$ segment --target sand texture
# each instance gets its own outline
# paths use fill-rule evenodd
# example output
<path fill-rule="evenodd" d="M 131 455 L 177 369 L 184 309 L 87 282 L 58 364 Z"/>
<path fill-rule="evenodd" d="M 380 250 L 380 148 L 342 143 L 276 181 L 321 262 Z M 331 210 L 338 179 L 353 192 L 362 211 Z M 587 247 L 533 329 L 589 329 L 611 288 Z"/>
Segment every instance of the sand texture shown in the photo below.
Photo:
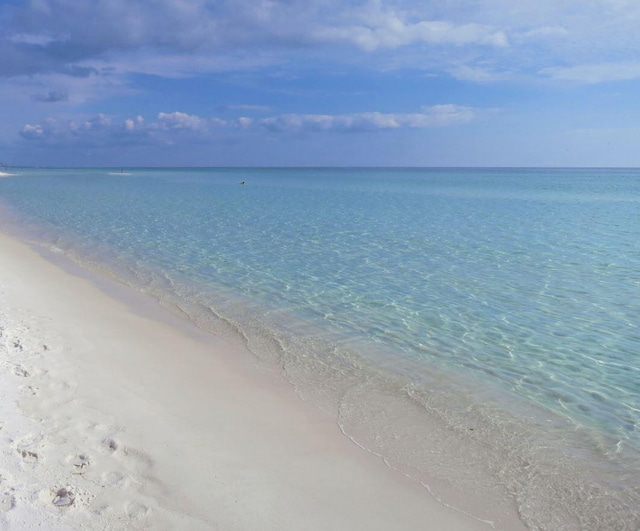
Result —
<path fill-rule="evenodd" d="M 53 264 L 23 243 L 2 235 L 0 239 L 0 529 L 133 529 L 312 530 L 491 529 L 488 525 L 437 503 L 421 486 L 385 466 L 381 460 L 356 446 L 340 433 L 334 420 L 300 401 L 285 382 L 258 369 L 250 356 L 170 315 L 141 294 L 131 293 L 127 302 L 109 295 L 89 279 Z"/>

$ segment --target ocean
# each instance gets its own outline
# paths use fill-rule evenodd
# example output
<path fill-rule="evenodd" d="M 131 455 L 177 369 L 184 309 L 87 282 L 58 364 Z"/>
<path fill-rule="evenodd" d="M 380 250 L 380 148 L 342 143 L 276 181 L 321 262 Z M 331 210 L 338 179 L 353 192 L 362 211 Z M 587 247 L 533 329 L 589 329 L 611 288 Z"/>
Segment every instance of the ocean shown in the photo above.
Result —
<path fill-rule="evenodd" d="M 360 446 L 420 483 L 445 504 L 459 491 L 494 491 L 516 505 L 523 522 L 532 529 L 640 529 L 640 169 L 418 169 L 226 168 L 8 169 L 15 176 L 0 178 L 1 228 L 41 247 L 143 291 L 204 329 L 245 344 L 259 363 L 278 368 L 305 401 L 334 415 L 341 430 Z M 477 515 L 472 503 L 457 502 L 456 508 L 491 522 L 493 507 Z"/>

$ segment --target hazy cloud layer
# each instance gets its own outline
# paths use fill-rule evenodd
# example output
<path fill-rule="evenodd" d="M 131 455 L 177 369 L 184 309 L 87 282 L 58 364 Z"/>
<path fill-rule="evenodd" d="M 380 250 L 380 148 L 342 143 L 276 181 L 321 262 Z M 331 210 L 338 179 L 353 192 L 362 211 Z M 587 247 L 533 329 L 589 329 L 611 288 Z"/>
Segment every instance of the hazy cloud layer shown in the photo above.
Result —
<path fill-rule="evenodd" d="M 233 61 L 225 61 L 226 56 L 266 50 L 283 59 L 292 53 L 312 53 L 334 49 L 334 60 L 347 53 L 437 48 L 439 53 L 437 62 L 425 55 L 408 54 L 406 61 L 418 67 L 440 68 L 447 72 L 455 70 L 461 78 L 473 80 L 466 72 L 528 70 L 533 74 L 545 68 L 571 68 L 586 64 L 587 49 L 594 64 L 618 64 L 624 52 L 637 48 L 636 29 L 640 20 L 640 3 L 602 0 L 587 3 L 577 0 L 538 0 L 480 2 L 463 0 L 444 3 L 395 0 L 342 1 L 334 0 L 180 0 L 32 0 L 0 6 L 0 76 L 8 77 L 56 72 L 71 76 L 101 75 L 105 64 L 135 68 L 133 57 L 142 55 L 148 62 L 165 57 L 179 63 L 176 67 L 184 71 L 207 71 L 221 65 L 233 70 Z M 464 50 L 473 46 L 473 53 Z"/>

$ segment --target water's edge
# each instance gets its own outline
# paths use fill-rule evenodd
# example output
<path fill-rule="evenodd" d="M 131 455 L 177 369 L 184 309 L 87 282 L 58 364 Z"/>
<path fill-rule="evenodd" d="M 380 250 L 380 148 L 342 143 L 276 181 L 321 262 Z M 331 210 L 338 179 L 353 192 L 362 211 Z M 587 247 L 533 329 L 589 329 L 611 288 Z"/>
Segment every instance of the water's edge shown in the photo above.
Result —
<path fill-rule="evenodd" d="M 530 529 L 635 529 L 640 521 L 638 486 L 634 488 L 633 477 L 625 477 L 626 461 L 612 454 L 604 461 L 590 449 L 599 446 L 591 433 L 541 407 L 528 407 L 513 397 L 514 411 L 497 409 L 496 403 L 508 403 L 504 396 L 493 397 L 475 381 L 441 371 L 429 375 L 407 364 L 402 375 L 394 374 L 314 330 L 303 339 L 287 332 L 286 323 L 291 316 L 281 312 L 269 316 L 272 326 L 266 327 L 262 307 L 228 293 L 198 295 L 198 286 L 181 285 L 182 297 L 178 297 L 165 277 L 148 272 L 140 276 L 130 264 L 110 264 L 99 256 L 84 256 L 78 253 L 81 245 L 65 243 L 65 239 L 37 240 L 43 233 L 29 233 L 16 215 L 3 212 L 3 231 L 30 244 L 46 258 L 53 258 L 61 266 L 66 259 L 95 275 L 106 275 L 133 289 L 146 293 L 165 307 L 197 324 L 201 329 L 243 343 L 259 361 L 279 368 L 301 399 L 332 414 L 343 433 L 364 450 L 379 456 L 388 466 L 421 483 L 434 498 L 482 521 L 499 523 L 500 516 L 515 511 Z M 501 501 L 489 507 L 482 502 L 487 498 Z M 557 430 L 544 429 L 552 423 Z M 141 277 L 155 281 L 138 282 Z"/>

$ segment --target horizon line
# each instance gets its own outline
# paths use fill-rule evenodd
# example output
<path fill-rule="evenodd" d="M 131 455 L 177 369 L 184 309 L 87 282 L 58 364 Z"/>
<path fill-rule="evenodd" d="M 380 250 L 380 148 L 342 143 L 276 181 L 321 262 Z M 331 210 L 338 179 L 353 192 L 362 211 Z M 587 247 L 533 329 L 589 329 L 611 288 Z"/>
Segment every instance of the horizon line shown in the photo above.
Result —
<path fill-rule="evenodd" d="M 251 165 L 243 166 L 239 165 L 227 166 L 208 166 L 196 165 L 192 166 L 174 165 L 131 165 L 105 166 L 101 165 L 93 166 L 37 165 L 2 165 L 3 169 L 19 168 L 28 169 L 143 169 L 400 169 L 484 169 L 488 170 L 507 169 L 521 169 L 525 170 L 542 169 L 578 169 L 582 170 L 591 169 L 614 170 L 639 170 L 640 166 L 522 166 L 500 165 L 451 165 L 431 166 L 411 165 L 403 166 L 393 165 L 371 166 L 349 165 L 340 166 L 336 165 L 293 165 L 289 166 L 269 165 Z"/>

